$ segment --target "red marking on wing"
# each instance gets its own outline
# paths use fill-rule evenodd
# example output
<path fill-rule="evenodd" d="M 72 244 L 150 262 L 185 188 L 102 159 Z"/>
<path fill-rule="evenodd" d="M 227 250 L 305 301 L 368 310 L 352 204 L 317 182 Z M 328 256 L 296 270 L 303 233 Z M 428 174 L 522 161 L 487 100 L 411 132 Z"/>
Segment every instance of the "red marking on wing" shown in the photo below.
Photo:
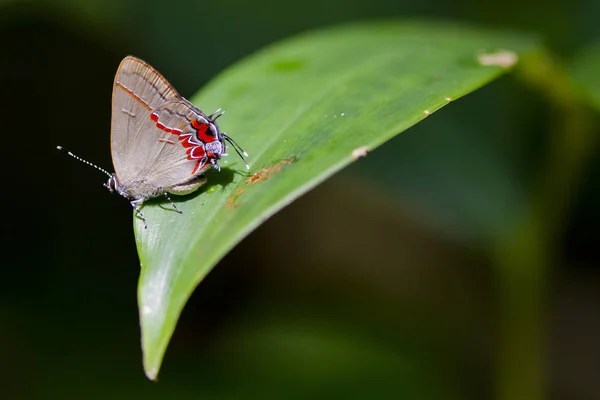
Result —
<path fill-rule="evenodd" d="M 159 122 L 159 115 L 153 112 L 150 116 L 151 120 L 156 123 L 156 127 L 166 132 L 177 135 L 183 147 L 186 149 L 187 159 L 190 160 L 196 161 L 196 163 L 192 173 L 194 175 L 207 168 L 211 165 L 206 158 L 214 158 L 216 156 L 212 153 L 206 153 L 205 151 L 203 142 L 209 143 L 216 139 L 214 136 L 207 133 L 209 125 L 205 123 L 201 123 L 195 119 L 191 121 L 191 125 L 198 135 L 195 135 L 191 132 L 185 134 L 179 129 L 166 127 L 163 123 Z M 171 143 L 168 139 L 161 138 L 159 141 L 164 141 Z M 202 142 L 198 142 L 199 138 Z"/>
<path fill-rule="evenodd" d="M 159 117 L 156 113 L 152 113 L 150 117 L 152 121 L 156 122 L 156 127 L 168 133 L 169 133 L 180 136 L 179 135 L 183 132 L 179 129 L 166 127 L 165 125 L 158 121 Z"/>
<path fill-rule="evenodd" d="M 179 135 L 183 132 L 179 129 L 175 128 L 168 128 L 159 122 L 155 124 L 158 128 L 168 133 L 170 133 L 175 135 Z"/>
<path fill-rule="evenodd" d="M 201 147 L 201 144 L 192 142 L 191 140 L 192 138 L 191 134 L 183 134 L 179 136 L 179 140 L 182 141 L 182 145 L 187 149 L 192 149 L 196 147 Z"/>
<path fill-rule="evenodd" d="M 193 170 L 192 175 L 197 174 L 201 170 L 207 169 L 211 164 L 206 161 L 208 161 L 206 155 L 203 144 L 201 143 L 191 141 L 194 139 L 191 133 L 187 134 L 182 134 L 178 137 L 181 143 L 186 149 L 187 159 L 190 160 L 197 160 L 196 164 Z"/>
<path fill-rule="evenodd" d="M 203 159 L 199 159 L 201 160 L 198 160 L 192 174 L 193 175 L 197 174 L 200 171 L 204 171 L 208 169 L 212 164 L 208 162 L 203 163 Z"/>
<path fill-rule="evenodd" d="M 208 143 L 213 142 L 216 138 L 212 135 L 208 133 L 207 134 L 209 125 L 205 123 L 201 123 L 197 120 L 195 119 L 191 121 L 191 123 L 192 127 L 197 131 L 197 135 L 199 139 L 206 143 Z"/>
<path fill-rule="evenodd" d="M 152 111 L 148 104 L 144 101 L 137 95 L 131 90 L 127 88 L 121 84 L 117 82 L 116 85 L 122 90 L 131 96 L 139 103 L 145 108 L 149 111 Z"/>
<path fill-rule="evenodd" d="M 199 131 L 202 130 L 206 130 L 207 128 L 207 124 L 200 123 L 197 119 L 195 119 L 191 121 L 191 124 L 193 128 Z"/>
<path fill-rule="evenodd" d="M 200 158 L 200 159 L 205 157 L 206 155 L 204 150 L 203 147 L 199 146 L 195 147 L 194 147 L 187 150 L 188 155 L 193 158 L 196 159 Z"/>

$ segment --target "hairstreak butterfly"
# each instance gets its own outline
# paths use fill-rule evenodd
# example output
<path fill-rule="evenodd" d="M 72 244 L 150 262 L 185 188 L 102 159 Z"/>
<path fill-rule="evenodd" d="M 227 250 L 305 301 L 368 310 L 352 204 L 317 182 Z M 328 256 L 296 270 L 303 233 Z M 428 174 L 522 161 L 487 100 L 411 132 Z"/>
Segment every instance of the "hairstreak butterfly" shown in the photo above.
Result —
<path fill-rule="evenodd" d="M 168 194 L 184 195 L 193 192 L 207 181 L 203 174 L 211 167 L 219 170 L 218 160 L 226 155 L 227 141 L 249 168 L 244 156 L 249 156 L 234 140 L 220 130 L 216 121 L 223 113 L 218 110 L 210 115 L 206 115 L 178 93 L 160 73 L 142 60 L 128 55 L 120 64 L 114 80 L 112 97 L 111 152 L 115 173 L 111 173 L 68 152 L 71 156 L 96 168 L 109 176 L 106 187 L 128 199 L 147 229 L 147 224 L 140 207 L 146 200 L 163 195 L 169 200 L 176 211 L 182 213 L 170 199 Z M 65 150 L 59 145 L 58 150 Z"/>

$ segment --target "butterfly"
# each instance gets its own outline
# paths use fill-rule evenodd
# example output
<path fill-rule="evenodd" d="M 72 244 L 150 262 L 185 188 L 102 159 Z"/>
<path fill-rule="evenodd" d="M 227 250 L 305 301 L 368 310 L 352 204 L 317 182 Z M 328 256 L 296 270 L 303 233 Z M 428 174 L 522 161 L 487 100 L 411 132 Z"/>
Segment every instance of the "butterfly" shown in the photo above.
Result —
<path fill-rule="evenodd" d="M 147 229 L 147 222 L 141 210 L 141 205 L 149 199 L 159 196 L 165 196 L 177 212 L 181 213 L 168 194 L 183 195 L 193 192 L 206 182 L 205 172 L 211 167 L 220 170 L 218 162 L 226 154 L 227 144 L 231 145 L 248 169 L 247 154 L 232 138 L 220 131 L 216 121 L 223 114 L 220 109 L 208 116 L 178 93 L 160 73 L 147 63 L 135 57 L 129 56 L 122 60 L 116 73 L 113 86 L 111 132 L 111 153 L 115 172 L 111 173 L 68 152 L 73 157 L 107 174 L 109 178 L 105 185 L 109 190 L 127 198 Z M 59 145 L 59 150 L 67 151 Z"/>

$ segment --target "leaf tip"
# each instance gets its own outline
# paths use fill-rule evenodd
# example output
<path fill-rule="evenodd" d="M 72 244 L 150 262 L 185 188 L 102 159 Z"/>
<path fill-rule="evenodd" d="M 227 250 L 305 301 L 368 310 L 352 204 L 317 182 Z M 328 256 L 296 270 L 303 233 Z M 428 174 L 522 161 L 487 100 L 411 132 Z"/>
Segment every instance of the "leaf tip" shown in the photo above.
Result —
<path fill-rule="evenodd" d="M 141 332 L 141 341 L 143 357 L 143 366 L 145 374 L 150 380 L 156 381 L 168 343 L 172 333 L 172 327 L 169 321 L 165 321 L 165 307 L 157 304 L 154 296 L 148 296 L 146 292 L 140 291 L 139 311 Z"/>
<path fill-rule="evenodd" d="M 152 381 L 156 381 L 157 379 L 165 349 L 160 346 L 160 344 L 154 344 L 154 346 L 146 340 L 144 340 L 144 333 L 142 333 L 143 366 L 145 374 L 148 379 Z"/>
<path fill-rule="evenodd" d="M 158 381 L 157 380 L 159 369 L 155 367 L 148 367 L 145 362 L 144 365 L 144 370 L 146 377 L 150 380 L 154 382 Z"/>

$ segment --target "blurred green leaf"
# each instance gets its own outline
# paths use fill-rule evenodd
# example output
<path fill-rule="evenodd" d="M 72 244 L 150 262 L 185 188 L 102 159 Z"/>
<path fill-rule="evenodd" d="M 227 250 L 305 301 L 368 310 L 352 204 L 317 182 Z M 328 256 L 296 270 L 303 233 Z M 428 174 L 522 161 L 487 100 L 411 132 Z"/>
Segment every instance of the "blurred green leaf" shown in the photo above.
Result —
<path fill-rule="evenodd" d="M 576 57 L 572 66 L 572 74 L 578 87 L 594 107 L 600 110 L 600 43 L 596 43 L 595 45 L 589 47 Z"/>
<path fill-rule="evenodd" d="M 222 129 L 233 136 L 250 154 L 251 170 L 247 174 L 242 163 L 235 155 L 230 156 L 221 173 L 209 173 L 207 187 L 178 204 L 185 214 L 179 215 L 160 205 L 148 205 L 144 209 L 149 225 L 146 231 L 139 220 L 135 219 L 136 237 L 142 267 L 138 292 L 145 371 L 151 379 L 156 378 L 167 346 L 183 306 L 197 285 L 216 263 L 244 237 L 277 211 L 337 171 L 450 102 L 478 88 L 497 77 L 514 65 L 519 54 L 533 50 L 535 41 L 524 35 L 471 29 L 443 22 L 389 22 L 351 25 L 308 33 L 269 47 L 226 70 L 193 99 L 194 104 L 209 112 L 219 107 L 225 107 L 228 113 L 220 121 Z"/>
<path fill-rule="evenodd" d="M 300 316 L 295 309 L 275 310 L 278 306 L 260 304 L 259 310 L 253 305 L 247 308 L 243 317 L 235 320 L 220 332 L 218 340 L 211 349 L 219 357 L 203 358 L 211 364 L 203 367 L 216 375 L 211 381 L 222 380 L 220 398 L 259 398 L 264 399 L 299 398 L 321 398 L 434 399 L 444 400 L 466 398 L 457 387 L 455 377 L 445 366 L 455 360 L 438 351 L 433 341 L 423 340 L 410 340 L 397 332 L 392 336 L 383 335 L 371 325 L 357 325 L 339 321 L 332 315 L 325 316 L 309 309 L 302 309 Z M 208 380 L 205 372 L 203 379 Z"/>

